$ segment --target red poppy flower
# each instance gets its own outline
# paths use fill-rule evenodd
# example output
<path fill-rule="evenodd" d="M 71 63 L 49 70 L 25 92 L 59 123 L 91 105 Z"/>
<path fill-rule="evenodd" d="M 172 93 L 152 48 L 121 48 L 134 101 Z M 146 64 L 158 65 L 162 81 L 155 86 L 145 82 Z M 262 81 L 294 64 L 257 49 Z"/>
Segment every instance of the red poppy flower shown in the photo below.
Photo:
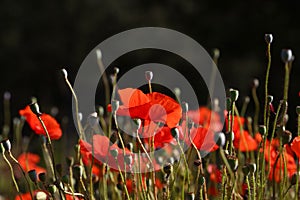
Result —
<path fill-rule="evenodd" d="M 294 138 L 291 144 L 291 149 L 294 151 L 298 158 L 300 158 L 300 136 L 298 136 Z"/>
<path fill-rule="evenodd" d="M 273 177 L 276 182 L 280 182 L 282 179 L 284 175 L 284 168 L 285 170 L 284 161 L 281 155 L 279 159 L 278 160 L 276 166 L 273 165 L 275 165 L 276 160 L 279 153 L 278 149 L 279 145 L 279 143 L 278 139 L 273 139 L 271 145 L 269 141 L 266 142 L 267 147 L 264 154 L 265 156 L 266 161 L 270 163 L 271 168 L 269 176 L 269 180 L 273 180 Z M 286 164 L 287 170 L 287 176 L 290 177 L 295 173 L 297 169 L 295 161 L 293 155 L 289 154 L 287 150 L 287 145 L 284 145 L 284 149 L 283 154 Z M 275 167 L 275 172 L 274 177 L 273 175 L 274 167 Z M 270 161 L 269 158 L 269 147 L 270 149 Z"/>
<path fill-rule="evenodd" d="M 27 172 L 34 169 L 36 170 L 37 174 L 44 172 L 46 172 L 47 171 L 43 168 L 37 165 L 40 161 L 40 156 L 32 153 L 21 153 L 23 154 L 19 155 L 18 159 L 17 159 L 19 163 L 23 169 L 23 170 Z"/>
<path fill-rule="evenodd" d="M 256 150 L 258 146 L 257 141 L 250 135 L 248 131 L 244 130 L 242 132 L 238 131 L 237 130 L 234 134 L 234 139 L 233 143 L 235 148 L 239 149 L 239 151 L 243 152 Z"/>
<path fill-rule="evenodd" d="M 133 184 L 132 179 L 127 179 L 126 181 L 126 185 L 129 193 L 132 193 L 133 191 Z M 163 184 L 161 182 L 157 177 L 155 180 L 155 185 L 158 189 L 162 189 L 163 188 Z M 146 178 L 144 174 L 142 176 L 142 180 L 144 189 L 146 189 L 147 185 L 146 187 L 145 181 L 145 177 Z"/>
<path fill-rule="evenodd" d="M 238 132 L 242 129 L 244 129 L 244 125 L 246 120 L 244 120 L 246 119 L 242 117 L 234 116 L 234 121 L 233 125 L 232 130 L 234 133 Z M 226 128 L 228 131 L 228 119 L 226 116 Z"/>
<path fill-rule="evenodd" d="M 116 144 L 109 144 L 111 143 L 109 139 L 105 136 L 99 135 L 95 135 L 93 136 L 94 154 L 94 158 L 96 163 L 101 164 L 107 161 L 113 169 L 118 169 L 118 164 L 123 170 L 124 168 L 124 160 L 123 149 L 119 148 Z M 89 159 L 92 159 L 92 145 L 82 140 L 81 139 L 79 143 L 80 145 L 81 154 L 85 154 Z M 117 164 L 115 158 L 111 155 L 110 151 L 114 149 L 118 151 L 117 159 L 118 163 Z M 130 151 L 127 149 L 125 149 L 126 154 L 130 156 Z"/>
<path fill-rule="evenodd" d="M 30 106 L 26 106 L 24 109 L 19 111 L 19 113 L 20 115 L 25 117 L 27 122 L 33 131 L 37 134 L 39 134 L 46 135 L 46 134 L 40 122 L 35 114 L 31 111 Z M 52 140 L 59 140 L 62 135 L 62 131 L 59 124 L 57 122 L 53 117 L 47 114 L 42 114 L 41 117 L 48 131 L 49 135 Z"/>
<path fill-rule="evenodd" d="M 217 132 L 221 131 L 223 129 L 223 125 L 221 122 L 220 117 L 217 112 L 212 111 L 206 107 L 201 107 L 197 110 L 188 112 L 188 117 L 193 120 L 194 124 L 198 124 L 207 129 L 211 129 L 212 131 Z"/>
<path fill-rule="evenodd" d="M 144 94 L 141 90 L 130 88 L 129 88 L 119 90 L 118 91 L 122 104 L 117 111 L 117 115 L 124 116 L 128 116 L 132 118 L 137 118 L 145 120 L 145 125 L 148 125 L 150 121 L 156 122 L 160 122 L 165 124 L 171 128 L 175 127 L 179 121 L 181 117 L 181 108 L 179 104 L 173 99 L 161 93 L 155 92 L 148 94 Z M 111 105 L 108 105 L 108 110 L 111 111 Z"/>
<path fill-rule="evenodd" d="M 214 182 L 215 183 L 221 183 L 222 181 L 222 174 L 221 170 L 218 169 L 217 165 L 213 164 L 209 164 L 207 168 L 207 170 L 210 175 L 210 181 Z"/>
<path fill-rule="evenodd" d="M 202 150 L 211 152 L 216 150 L 218 149 L 218 145 L 215 142 L 214 132 L 205 128 L 201 127 L 197 128 L 192 128 L 190 131 L 190 137 L 192 138 L 193 142 L 197 148 L 198 150 Z M 189 145 L 189 142 L 188 143 Z"/>
<path fill-rule="evenodd" d="M 74 200 L 73 195 L 69 194 L 65 194 L 65 196 L 66 200 Z M 77 196 L 75 196 L 75 200 L 79 200 L 84 198 L 80 198 Z"/>

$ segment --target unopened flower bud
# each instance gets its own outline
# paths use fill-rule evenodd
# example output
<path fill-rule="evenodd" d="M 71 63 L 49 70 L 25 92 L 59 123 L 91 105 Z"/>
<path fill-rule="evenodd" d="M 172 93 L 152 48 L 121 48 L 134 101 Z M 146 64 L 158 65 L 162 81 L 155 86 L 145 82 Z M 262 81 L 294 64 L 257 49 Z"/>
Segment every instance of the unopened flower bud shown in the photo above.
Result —
<path fill-rule="evenodd" d="M 254 80 L 253 78 L 253 86 L 254 88 L 258 88 L 259 84 L 259 80 L 255 78 Z"/>
<path fill-rule="evenodd" d="M 226 136 L 226 140 L 230 141 L 231 139 L 233 142 L 234 138 L 234 132 L 232 131 L 230 132 L 228 132 L 224 135 Z"/>
<path fill-rule="evenodd" d="M 182 111 L 183 113 L 187 113 L 189 109 L 188 108 L 188 103 L 186 102 L 182 102 L 181 107 L 182 105 Z"/>
<path fill-rule="evenodd" d="M 5 150 L 5 151 L 10 152 L 11 150 L 11 144 L 9 139 L 6 139 L 0 142 L 2 143 Z"/>
<path fill-rule="evenodd" d="M 290 49 L 282 49 L 281 54 L 281 58 L 284 63 L 292 61 L 293 57 L 292 50 Z"/>
<path fill-rule="evenodd" d="M 231 98 L 227 97 L 229 98 L 226 98 L 226 103 L 227 111 L 230 112 L 232 108 L 231 107 L 231 102 L 232 104 Z"/>
<path fill-rule="evenodd" d="M 30 104 L 30 108 L 33 113 L 38 116 L 42 115 L 41 114 L 38 103 L 36 102 L 32 102 L 32 104 Z"/>
<path fill-rule="evenodd" d="M 37 174 L 35 169 L 28 171 L 28 175 L 31 181 L 35 183 L 37 182 Z"/>
<path fill-rule="evenodd" d="M 119 101 L 117 100 L 113 100 L 111 104 L 113 113 L 117 111 L 119 107 Z"/>
<path fill-rule="evenodd" d="M 244 99 L 245 103 L 247 103 L 247 105 L 250 101 L 250 97 L 248 96 L 247 95 Z"/>
<path fill-rule="evenodd" d="M 230 89 L 229 91 L 230 93 L 230 97 L 232 102 L 238 101 L 237 100 L 239 95 L 239 91 L 234 89 Z"/>
<path fill-rule="evenodd" d="M 68 184 L 69 184 L 70 180 L 70 179 L 69 175 L 65 175 L 61 177 L 63 178 L 61 179 L 63 183 Z"/>
<path fill-rule="evenodd" d="M 203 186 L 205 182 L 205 177 L 200 174 L 199 177 L 198 182 L 200 186 Z"/>
<path fill-rule="evenodd" d="M 133 143 L 130 142 L 126 144 L 126 148 L 131 152 L 133 152 Z"/>
<path fill-rule="evenodd" d="M 42 172 L 38 174 L 38 177 L 41 182 L 45 183 L 47 178 L 46 175 L 46 173 L 44 172 Z"/>
<path fill-rule="evenodd" d="M 49 191 L 52 195 L 56 193 L 57 189 L 58 188 L 54 185 L 52 184 L 50 185 L 49 185 L 48 189 Z"/>
<path fill-rule="evenodd" d="M 265 135 L 266 133 L 266 126 L 264 125 L 260 125 L 259 128 L 259 132 L 261 135 Z"/>
<path fill-rule="evenodd" d="M 181 93 L 181 90 L 177 87 L 175 88 L 174 89 L 174 93 L 176 97 L 180 97 Z"/>
<path fill-rule="evenodd" d="M 251 173 L 255 173 L 256 171 L 256 163 L 249 163 L 248 166 Z"/>
<path fill-rule="evenodd" d="M 83 114 L 80 112 L 79 111 L 78 116 L 79 121 L 82 121 L 83 117 Z"/>
<path fill-rule="evenodd" d="M 110 153 L 114 158 L 117 158 L 118 154 L 118 150 L 116 149 L 112 149 L 111 148 Z"/>
<path fill-rule="evenodd" d="M 73 166 L 73 174 L 76 179 L 81 179 L 83 174 L 83 170 L 84 170 L 82 166 L 77 164 Z"/>
<path fill-rule="evenodd" d="M 227 155 L 229 156 L 227 156 L 228 162 L 230 166 L 233 171 L 236 171 L 238 167 L 238 159 L 235 157 Z"/>
<path fill-rule="evenodd" d="M 225 134 L 222 132 L 218 132 L 220 133 L 216 133 L 215 136 L 215 141 L 217 145 L 223 147 L 225 145 L 226 139 Z"/>
<path fill-rule="evenodd" d="M 176 128 L 172 128 L 171 130 L 171 134 L 177 141 L 179 138 L 179 132 L 178 128 L 174 127 Z"/>
<path fill-rule="evenodd" d="M 133 124 L 132 122 L 133 128 L 135 130 L 141 129 L 140 128 L 142 123 L 141 119 L 137 118 L 132 120 Z"/>
<path fill-rule="evenodd" d="M 153 72 L 151 71 L 146 71 L 145 73 L 145 77 L 147 81 L 151 81 L 153 78 Z"/>
<path fill-rule="evenodd" d="M 194 160 L 194 165 L 197 167 L 201 165 L 202 163 L 203 162 L 199 159 L 195 159 L 197 160 Z"/>
<path fill-rule="evenodd" d="M 131 165 L 133 161 L 133 159 L 132 155 L 125 155 L 124 160 L 127 165 Z"/>
<path fill-rule="evenodd" d="M 88 117 L 88 122 L 91 127 L 93 127 L 97 125 L 99 120 L 98 119 L 98 114 L 95 112 L 91 113 Z"/>
<path fill-rule="evenodd" d="M 102 106 L 98 106 L 97 112 L 98 110 L 98 115 L 99 117 L 103 117 L 104 113 L 104 108 Z"/>
<path fill-rule="evenodd" d="M 266 43 L 271 44 L 273 40 L 273 35 L 271 34 L 265 34 L 265 39 Z"/>
<path fill-rule="evenodd" d="M 292 139 L 292 133 L 290 131 L 286 130 L 283 132 L 282 138 L 282 142 L 283 146 L 284 144 L 288 144 Z"/>
<path fill-rule="evenodd" d="M 170 175 L 172 173 L 173 169 L 173 165 L 171 163 L 167 163 L 163 168 L 163 171 L 168 175 Z"/>
<path fill-rule="evenodd" d="M 246 165 L 242 167 L 242 170 L 245 176 L 248 176 L 250 172 L 250 170 L 248 166 L 249 165 Z"/>
<path fill-rule="evenodd" d="M 269 104 L 273 102 L 273 96 L 272 95 L 268 95 L 267 97 L 267 101 Z"/>
<path fill-rule="evenodd" d="M 297 105 L 296 110 L 297 115 L 300 115 L 300 106 L 298 106 Z"/>
<path fill-rule="evenodd" d="M 72 166 L 74 163 L 74 158 L 72 157 L 66 157 L 66 162 L 68 167 Z"/>
<path fill-rule="evenodd" d="M 100 49 L 97 49 L 96 52 L 97 59 L 101 60 L 102 58 L 102 53 Z"/>
<path fill-rule="evenodd" d="M 68 71 L 67 73 L 66 69 L 62 69 L 62 72 L 64 76 L 64 78 L 67 78 L 68 76 Z"/>
<path fill-rule="evenodd" d="M 187 199 L 188 200 L 194 200 L 195 199 L 195 195 L 194 192 L 191 192 L 187 193 L 187 197 L 186 195 Z"/>
<path fill-rule="evenodd" d="M 118 69 L 120 68 L 114 67 L 114 74 L 118 74 L 120 70 Z"/>
<path fill-rule="evenodd" d="M 297 172 L 293 174 L 291 178 L 291 185 L 296 185 L 297 181 Z"/>
<path fill-rule="evenodd" d="M 5 94 L 3 96 L 4 100 L 9 101 L 11 98 L 11 93 L 7 91 L 3 93 Z"/>
<path fill-rule="evenodd" d="M 213 53 L 213 57 L 214 59 L 218 59 L 220 56 L 220 50 L 218 48 L 214 48 L 212 52 Z"/>

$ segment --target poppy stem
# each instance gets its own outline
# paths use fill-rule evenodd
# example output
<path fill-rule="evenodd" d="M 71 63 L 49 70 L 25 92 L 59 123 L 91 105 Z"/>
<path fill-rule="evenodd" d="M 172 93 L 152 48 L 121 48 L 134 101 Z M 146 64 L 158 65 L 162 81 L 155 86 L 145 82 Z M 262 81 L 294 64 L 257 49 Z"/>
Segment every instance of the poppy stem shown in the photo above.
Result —
<path fill-rule="evenodd" d="M 12 166 L 7 158 L 6 159 L 5 153 L 5 149 L 2 143 L 0 143 L 0 146 L 3 158 L 9 167 L 11 173 L 11 177 L 12 179 L 17 192 L 21 199 L 22 200 L 22 197 L 20 193 L 18 185 L 15 178 L 14 173 Z"/>
<path fill-rule="evenodd" d="M 151 80 L 148 81 L 149 90 L 150 94 L 152 93 L 152 89 Z"/>
<path fill-rule="evenodd" d="M 257 94 L 257 88 L 258 87 L 254 86 L 252 88 L 252 94 L 255 105 L 254 124 L 253 122 L 254 129 L 254 133 L 257 133 L 258 131 L 258 120 L 259 116 L 260 106 L 259 100 Z"/>
<path fill-rule="evenodd" d="M 271 47 L 271 43 L 268 43 L 267 46 L 267 53 L 268 61 L 266 74 L 265 83 L 265 97 L 264 114 L 264 124 L 267 128 L 267 118 L 268 102 L 268 88 L 269 76 L 271 65 L 271 53 L 270 51 Z M 268 133 L 268 130 L 267 131 Z"/>

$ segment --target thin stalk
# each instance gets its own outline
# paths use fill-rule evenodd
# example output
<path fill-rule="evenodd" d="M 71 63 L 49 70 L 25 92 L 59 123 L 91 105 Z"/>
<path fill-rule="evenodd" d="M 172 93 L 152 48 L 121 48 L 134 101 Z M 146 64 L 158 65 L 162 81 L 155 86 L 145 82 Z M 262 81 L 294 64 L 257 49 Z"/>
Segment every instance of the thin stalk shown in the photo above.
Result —
<path fill-rule="evenodd" d="M 252 89 L 252 94 L 255 105 L 255 109 L 254 122 L 254 133 L 257 133 L 258 131 L 258 121 L 260 108 L 260 104 L 257 96 L 257 89 L 256 91 L 257 87 L 255 86 L 253 86 Z"/>
<path fill-rule="evenodd" d="M 122 181 L 124 185 L 125 193 L 128 200 L 130 200 L 130 198 L 127 187 L 126 182 L 123 175 L 119 164 L 118 165 L 118 161 L 116 157 L 115 160 L 117 164 L 118 168 Z"/>
<path fill-rule="evenodd" d="M 289 64 L 287 61 L 285 64 L 285 73 L 284 88 L 284 92 L 283 99 L 286 103 L 288 99 L 288 95 L 289 81 L 289 77 L 290 73 Z"/>
<path fill-rule="evenodd" d="M 265 96 L 264 113 L 264 125 L 267 126 L 267 118 L 268 102 L 268 86 L 269 76 L 271 65 L 271 54 L 270 50 L 271 46 L 271 43 L 268 43 L 267 47 L 267 51 L 268 61 L 266 74 L 265 83 Z"/>
<path fill-rule="evenodd" d="M 103 63 L 102 60 L 102 56 L 97 56 L 97 63 L 101 74 L 104 74 L 102 75 L 103 77 L 103 82 L 105 90 L 105 101 L 107 106 L 109 103 L 110 97 L 110 93 L 109 82 L 107 76 L 105 72 L 105 68 Z M 101 52 L 100 53 L 101 55 Z"/>

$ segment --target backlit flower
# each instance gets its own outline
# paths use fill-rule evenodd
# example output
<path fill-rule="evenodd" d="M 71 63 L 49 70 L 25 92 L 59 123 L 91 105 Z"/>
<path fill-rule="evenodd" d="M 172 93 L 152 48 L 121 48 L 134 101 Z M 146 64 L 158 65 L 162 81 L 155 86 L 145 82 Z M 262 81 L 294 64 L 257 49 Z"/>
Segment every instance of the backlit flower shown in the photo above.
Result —
<path fill-rule="evenodd" d="M 23 169 L 26 173 L 27 172 L 34 169 L 36 170 L 37 174 L 44 172 L 46 172 L 46 170 L 38 165 L 39 161 L 40 163 L 40 159 L 39 155 L 31 153 L 21 153 L 23 154 L 19 155 L 18 159 L 17 159 L 20 165 Z"/>
<path fill-rule="evenodd" d="M 32 130 L 37 134 L 46 135 L 45 131 L 42 126 L 36 115 L 31 111 L 30 106 L 26 106 L 25 108 L 19 111 L 19 114 L 24 117 L 25 117 L 27 122 Z M 41 118 L 43 121 L 48 131 L 50 138 L 54 140 L 59 140 L 62 135 L 62 131 L 59 124 L 58 123 L 52 116 L 43 113 L 41 116 Z"/>

